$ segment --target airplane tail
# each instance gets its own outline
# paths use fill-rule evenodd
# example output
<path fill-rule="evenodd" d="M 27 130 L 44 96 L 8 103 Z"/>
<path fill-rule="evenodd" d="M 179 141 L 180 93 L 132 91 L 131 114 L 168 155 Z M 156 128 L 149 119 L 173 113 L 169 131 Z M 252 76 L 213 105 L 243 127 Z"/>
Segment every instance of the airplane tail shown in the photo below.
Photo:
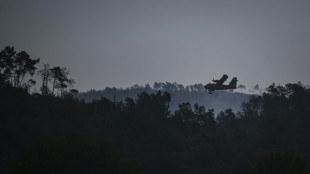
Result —
<path fill-rule="evenodd" d="M 229 84 L 229 86 L 233 87 L 231 88 L 236 88 L 237 86 L 237 81 L 238 81 L 236 77 L 234 77 Z"/>

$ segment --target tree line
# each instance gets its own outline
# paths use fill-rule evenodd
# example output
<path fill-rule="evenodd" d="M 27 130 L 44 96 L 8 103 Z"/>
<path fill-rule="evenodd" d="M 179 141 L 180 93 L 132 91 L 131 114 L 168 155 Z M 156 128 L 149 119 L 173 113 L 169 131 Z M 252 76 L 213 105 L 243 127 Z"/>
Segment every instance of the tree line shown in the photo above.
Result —
<path fill-rule="evenodd" d="M 180 103 L 188 102 L 192 105 L 196 104 L 207 106 L 214 109 L 214 112 L 217 113 L 230 107 L 236 113 L 240 108 L 240 104 L 245 101 L 249 99 L 251 95 L 243 93 L 226 91 L 217 91 L 210 95 L 204 88 L 203 84 L 199 84 L 189 85 L 185 86 L 181 84 L 168 82 L 155 82 L 153 85 L 147 84 L 143 86 L 139 85 L 134 85 L 130 87 L 126 88 L 122 88 L 108 87 L 102 90 L 96 90 L 92 89 L 88 91 L 80 93 L 76 95 L 77 98 L 85 100 L 86 102 L 90 102 L 95 99 L 98 100 L 102 96 L 107 98 L 113 101 L 125 101 L 127 97 L 131 98 L 136 99 L 138 94 L 143 92 L 152 93 L 157 93 L 158 91 L 167 92 L 171 94 L 170 110 L 173 111 L 177 110 Z"/>
<path fill-rule="evenodd" d="M 6 85 L 11 86 L 17 88 L 24 88 L 28 89 L 36 84 L 36 81 L 32 77 L 36 74 L 41 77 L 42 81 L 42 85 L 40 86 L 40 90 L 42 95 L 55 95 L 55 90 L 60 91 L 62 96 L 65 93 L 68 86 L 72 86 L 75 80 L 68 78 L 69 72 L 66 68 L 57 66 L 50 68 L 48 64 L 44 64 L 44 68 L 37 71 L 37 65 L 40 61 L 40 59 L 35 59 L 31 58 L 29 54 L 25 51 L 16 52 L 14 47 L 10 46 L 6 46 L 0 53 L 0 85 Z M 73 93 L 79 92 L 74 89 L 69 91 Z"/>

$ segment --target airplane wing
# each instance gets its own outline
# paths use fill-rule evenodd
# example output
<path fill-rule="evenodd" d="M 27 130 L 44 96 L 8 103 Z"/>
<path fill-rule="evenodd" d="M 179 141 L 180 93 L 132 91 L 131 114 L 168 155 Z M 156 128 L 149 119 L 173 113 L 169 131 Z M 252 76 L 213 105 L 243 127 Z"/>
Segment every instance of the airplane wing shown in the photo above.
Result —
<path fill-rule="evenodd" d="M 228 78 L 228 77 L 225 73 L 220 80 L 214 80 L 214 82 L 215 82 L 217 86 L 223 85 L 223 84 Z"/>

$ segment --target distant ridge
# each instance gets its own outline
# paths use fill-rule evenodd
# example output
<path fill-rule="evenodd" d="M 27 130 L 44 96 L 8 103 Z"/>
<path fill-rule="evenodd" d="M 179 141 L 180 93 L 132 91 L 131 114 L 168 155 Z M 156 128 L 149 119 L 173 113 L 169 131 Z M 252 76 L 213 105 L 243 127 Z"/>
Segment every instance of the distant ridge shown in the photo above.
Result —
<path fill-rule="evenodd" d="M 204 105 L 206 109 L 214 109 L 215 113 L 217 113 L 226 109 L 229 108 L 236 112 L 240 110 L 240 104 L 249 100 L 249 99 L 253 94 L 242 93 L 242 90 L 236 90 L 239 92 L 221 91 L 217 91 L 210 95 L 204 88 L 203 84 L 199 84 L 184 86 L 175 82 L 174 83 L 166 82 L 165 83 L 159 82 L 155 82 L 153 86 L 147 84 L 143 86 L 138 85 L 134 85 L 130 87 L 125 89 L 112 87 L 107 87 L 103 90 L 91 90 L 86 92 L 82 92 L 77 95 L 77 99 L 83 99 L 87 102 L 101 98 L 101 96 L 107 98 L 112 101 L 115 99 L 115 101 L 123 101 L 128 98 L 136 99 L 138 94 L 144 91 L 148 93 L 154 93 L 158 91 L 169 92 L 171 95 L 170 111 L 173 112 L 177 109 L 179 104 L 186 102 L 190 102 L 193 106 L 196 102 L 200 105 Z"/>

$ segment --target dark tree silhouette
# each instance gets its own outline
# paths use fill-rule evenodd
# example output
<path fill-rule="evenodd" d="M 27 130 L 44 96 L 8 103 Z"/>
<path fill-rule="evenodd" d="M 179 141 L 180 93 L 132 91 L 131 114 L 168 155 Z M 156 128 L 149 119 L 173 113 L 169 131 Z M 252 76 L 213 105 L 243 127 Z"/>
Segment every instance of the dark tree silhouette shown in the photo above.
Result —
<path fill-rule="evenodd" d="M 14 68 L 14 86 L 17 87 L 22 87 L 20 86 L 24 83 L 23 82 L 25 75 L 30 74 L 28 75 L 33 76 L 36 69 L 38 69 L 34 66 L 40 61 L 40 59 L 34 60 L 32 60 L 28 54 L 24 51 L 20 51 L 22 52 L 17 53 L 13 62 Z"/>
<path fill-rule="evenodd" d="M 69 70 L 65 69 L 67 68 L 62 68 L 58 66 L 50 69 L 48 64 L 45 64 L 43 69 L 38 72 L 42 79 L 42 84 L 40 89 L 43 95 L 47 95 L 50 94 L 54 95 L 55 89 L 59 90 L 61 93 L 61 95 L 59 96 L 63 97 L 63 95 L 66 91 L 65 90 L 68 86 L 72 86 L 74 82 L 74 80 L 67 77 L 69 74 Z M 51 90 L 49 87 L 49 82 L 53 83 L 52 84 Z M 72 91 L 75 92 L 77 91 Z"/>
<path fill-rule="evenodd" d="M 73 79 L 69 79 L 67 76 L 69 75 L 69 71 L 65 68 L 62 68 L 58 66 L 57 67 L 51 68 L 50 71 L 52 79 L 52 93 L 54 96 L 54 90 L 55 88 L 61 91 L 61 96 L 63 93 L 65 88 L 66 89 L 70 84 L 71 86 L 74 82 Z"/>
<path fill-rule="evenodd" d="M 42 80 L 42 84 L 40 89 L 42 93 L 42 95 L 47 95 L 51 92 L 50 91 L 48 84 L 51 79 L 52 79 L 52 75 L 50 70 L 49 68 L 49 64 L 44 64 L 44 68 L 42 70 L 38 71 L 38 74 L 41 76 Z"/>
<path fill-rule="evenodd" d="M 24 51 L 22 51 L 16 54 L 16 52 L 13 47 L 8 46 L 4 48 L 4 50 L 0 52 L 0 80 L 6 83 L 18 88 L 24 86 L 24 87 L 28 87 L 35 84 L 35 81 L 32 79 L 28 79 L 27 83 L 23 83 L 26 75 L 29 75 L 31 78 L 34 74 L 36 69 L 38 69 L 34 66 L 41 60 L 39 59 L 31 59 L 29 55 Z"/>
<path fill-rule="evenodd" d="M 14 57 L 16 54 L 16 50 L 15 52 L 14 47 L 6 46 L 0 53 L 0 78 L 1 82 L 8 84 L 9 84 L 13 81 L 11 79 L 13 76 L 13 71 L 14 67 L 13 62 Z"/>

